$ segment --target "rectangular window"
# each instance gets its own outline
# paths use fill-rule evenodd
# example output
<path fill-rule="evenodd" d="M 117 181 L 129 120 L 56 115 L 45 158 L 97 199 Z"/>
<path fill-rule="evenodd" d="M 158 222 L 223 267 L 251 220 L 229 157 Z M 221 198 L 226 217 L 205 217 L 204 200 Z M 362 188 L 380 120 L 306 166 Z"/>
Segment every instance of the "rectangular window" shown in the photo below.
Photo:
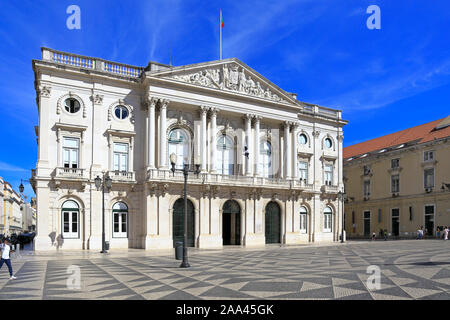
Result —
<path fill-rule="evenodd" d="M 113 212 L 113 237 L 116 238 L 127 238 L 127 213 L 125 212 Z"/>
<path fill-rule="evenodd" d="M 371 172 L 370 166 L 365 165 L 363 168 L 363 174 L 365 175 L 369 175 Z"/>
<path fill-rule="evenodd" d="M 391 162 L 391 167 L 392 169 L 399 168 L 399 159 L 392 159 Z"/>
<path fill-rule="evenodd" d="M 424 161 L 433 161 L 434 159 L 434 151 L 425 151 L 424 154 Z"/>
<path fill-rule="evenodd" d="M 370 196 L 370 180 L 365 180 L 364 183 L 364 189 L 363 187 L 364 196 Z"/>
<path fill-rule="evenodd" d="M 332 214 L 327 213 L 325 214 L 324 215 L 324 232 L 331 232 L 332 230 Z"/>
<path fill-rule="evenodd" d="M 333 165 L 329 164 L 326 164 L 325 167 L 325 185 L 332 185 L 333 183 Z"/>
<path fill-rule="evenodd" d="M 307 215 L 306 213 L 302 213 L 301 215 L 300 213 L 300 233 L 306 234 L 307 232 Z"/>
<path fill-rule="evenodd" d="M 128 144 L 124 143 L 114 143 L 113 156 L 113 162 L 114 160 L 113 167 L 114 171 L 128 171 Z"/>
<path fill-rule="evenodd" d="M 70 238 L 74 239 L 79 238 L 78 232 L 79 218 L 79 211 L 72 211 L 68 210 L 70 211 L 64 211 L 62 212 L 63 220 L 63 237 L 68 239 Z"/>
<path fill-rule="evenodd" d="M 79 140 L 78 138 L 74 138 L 64 137 L 63 140 L 63 167 L 66 168 L 79 168 Z"/>
<path fill-rule="evenodd" d="M 391 178 L 391 192 L 394 193 L 398 193 L 399 191 L 399 175 L 392 175 Z"/>
<path fill-rule="evenodd" d="M 305 181 L 306 183 L 308 180 L 308 162 L 302 161 L 300 161 L 298 165 L 299 169 L 299 177 L 300 179 Z"/>
<path fill-rule="evenodd" d="M 431 169 L 425 169 L 424 172 L 424 187 L 427 188 L 433 188 L 434 186 L 434 168 L 429 168 Z"/>

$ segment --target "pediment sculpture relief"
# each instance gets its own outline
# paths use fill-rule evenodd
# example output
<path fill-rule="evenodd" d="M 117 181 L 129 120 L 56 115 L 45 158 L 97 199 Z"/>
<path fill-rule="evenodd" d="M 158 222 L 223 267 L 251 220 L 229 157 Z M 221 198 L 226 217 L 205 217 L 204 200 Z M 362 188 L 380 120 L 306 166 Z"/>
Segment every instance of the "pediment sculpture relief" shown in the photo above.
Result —
<path fill-rule="evenodd" d="M 202 70 L 191 74 L 177 75 L 172 76 L 173 79 L 192 84 L 223 90 L 227 90 L 239 92 L 258 97 L 279 102 L 286 101 L 271 91 L 269 87 L 264 84 L 262 84 L 258 81 L 253 80 L 251 76 L 244 73 L 244 68 L 237 65 L 224 65 L 221 67 Z"/>

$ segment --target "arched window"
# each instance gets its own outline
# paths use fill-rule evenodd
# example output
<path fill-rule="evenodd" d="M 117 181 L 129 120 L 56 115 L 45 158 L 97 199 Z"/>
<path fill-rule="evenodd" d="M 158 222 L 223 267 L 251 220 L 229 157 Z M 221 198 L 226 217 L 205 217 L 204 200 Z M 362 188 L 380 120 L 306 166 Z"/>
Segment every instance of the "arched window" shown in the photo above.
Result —
<path fill-rule="evenodd" d="M 306 234 L 307 232 L 307 209 L 305 206 L 301 206 L 300 209 L 300 233 Z"/>
<path fill-rule="evenodd" d="M 187 132 L 184 129 L 177 128 L 170 131 L 169 136 L 169 145 L 168 152 L 169 158 L 172 153 L 177 154 L 177 158 L 176 169 L 183 169 L 183 164 L 190 164 L 190 143 Z"/>
<path fill-rule="evenodd" d="M 79 223 L 80 225 L 79 217 L 80 219 L 79 211 L 79 207 L 76 202 L 72 200 L 67 200 L 69 201 L 64 202 L 62 206 L 62 232 L 63 238 L 68 239 L 79 239 Z"/>
<path fill-rule="evenodd" d="M 127 118 L 129 116 L 129 112 L 127 108 L 126 107 L 122 105 L 115 106 L 114 113 L 117 118 L 122 120 Z"/>
<path fill-rule="evenodd" d="M 330 138 L 326 138 L 324 141 L 324 144 L 325 148 L 330 149 L 332 148 L 333 144 L 332 140 Z"/>
<path fill-rule="evenodd" d="M 263 178 L 264 177 L 268 178 L 272 177 L 272 170 L 271 149 L 271 145 L 269 141 L 261 141 L 260 144 L 260 154 L 258 166 L 259 166 L 259 172 Z"/>
<path fill-rule="evenodd" d="M 229 137 L 224 135 L 218 139 L 217 144 L 217 173 L 225 175 L 232 175 L 234 172 L 234 144 L 233 140 Z"/>
<path fill-rule="evenodd" d="M 305 145 L 306 144 L 308 140 L 306 134 L 302 133 L 298 136 L 298 142 L 303 145 Z"/>
<path fill-rule="evenodd" d="M 332 210 L 331 208 L 327 206 L 324 210 L 324 232 L 332 232 Z"/>
<path fill-rule="evenodd" d="M 118 202 L 113 205 L 113 237 L 116 238 L 127 238 L 127 233 L 128 227 L 127 229 L 128 221 L 128 207 L 125 203 L 121 202 Z"/>

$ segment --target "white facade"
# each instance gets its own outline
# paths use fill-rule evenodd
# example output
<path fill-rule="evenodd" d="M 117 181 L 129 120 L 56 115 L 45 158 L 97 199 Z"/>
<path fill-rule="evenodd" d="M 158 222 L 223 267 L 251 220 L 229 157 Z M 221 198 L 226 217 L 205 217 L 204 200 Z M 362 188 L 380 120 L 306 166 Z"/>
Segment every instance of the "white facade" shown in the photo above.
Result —
<path fill-rule="evenodd" d="M 37 196 L 37 222 L 36 251 L 58 247 L 64 249 L 101 249 L 102 223 L 102 192 L 96 189 L 94 179 L 104 173 L 113 179 L 112 189 L 105 194 L 105 223 L 106 237 L 112 248 L 138 248 L 153 249 L 172 248 L 174 240 L 180 240 L 180 199 L 183 193 L 183 174 L 179 171 L 171 173 L 170 154 L 178 154 L 176 168 L 181 170 L 183 163 L 199 164 L 200 174 L 189 173 L 188 188 L 191 245 L 202 248 L 218 248 L 228 244 L 257 246 L 269 243 L 294 244 L 338 240 L 341 229 L 342 202 L 337 199 L 337 192 L 343 190 L 342 175 L 342 128 L 347 122 L 341 119 L 341 112 L 298 101 L 295 95 L 282 90 L 237 59 L 230 59 L 177 67 L 151 63 L 145 69 L 42 48 L 42 60 L 33 61 L 40 124 L 36 129 L 39 147 L 38 161 L 31 180 Z"/>

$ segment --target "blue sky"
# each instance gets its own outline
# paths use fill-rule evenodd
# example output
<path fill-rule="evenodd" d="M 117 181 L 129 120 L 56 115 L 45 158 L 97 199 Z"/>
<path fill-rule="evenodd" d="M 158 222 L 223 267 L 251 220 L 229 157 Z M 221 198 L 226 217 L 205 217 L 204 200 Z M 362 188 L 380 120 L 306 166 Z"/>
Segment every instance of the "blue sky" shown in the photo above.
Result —
<path fill-rule="evenodd" d="M 37 147 L 34 127 L 38 122 L 31 60 L 40 58 L 40 46 L 142 66 L 151 60 L 166 63 L 181 65 L 219 59 L 219 8 L 223 10 L 225 26 L 223 30 L 223 58 L 237 57 L 285 90 L 298 93 L 299 100 L 342 109 L 344 118 L 350 121 L 345 128 L 345 146 L 450 115 L 450 5 L 449 1 L 387 0 L 360 0 L 334 1 L 330 0 L 226 1 L 147 0 L 107 1 L 102 0 L 92 1 L 77 0 L 31 1 L 1 1 L 0 20 L 0 91 L 3 120 L 0 135 L 0 175 L 17 189 L 21 179 L 28 179 L 37 159 Z M 81 30 L 70 30 L 66 28 L 67 6 L 75 4 L 81 8 Z M 374 4 L 381 8 L 381 30 L 370 30 L 366 27 L 367 7 Z M 32 195 L 31 186 L 26 182 L 25 194 Z"/>

